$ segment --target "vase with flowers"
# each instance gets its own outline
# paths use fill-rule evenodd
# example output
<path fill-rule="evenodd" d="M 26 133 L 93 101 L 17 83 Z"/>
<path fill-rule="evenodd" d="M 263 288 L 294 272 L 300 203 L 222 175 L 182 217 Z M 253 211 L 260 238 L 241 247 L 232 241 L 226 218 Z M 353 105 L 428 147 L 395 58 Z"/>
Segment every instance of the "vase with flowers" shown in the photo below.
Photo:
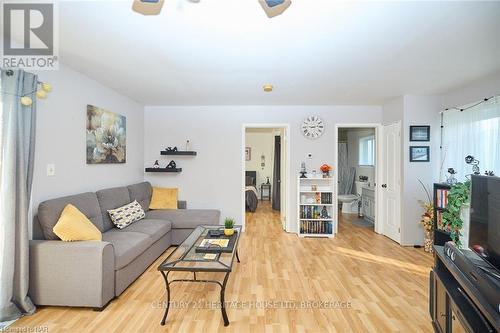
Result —
<path fill-rule="evenodd" d="M 327 164 L 324 164 L 320 166 L 320 170 L 321 170 L 323 174 L 323 178 L 330 178 L 330 172 L 332 169 L 332 167 L 331 166 Z"/>
<path fill-rule="evenodd" d="M 418 180 L 425 192 L 427 197 L 427 201 L 419 200 L 419 202 L 424 210 L 424 212 L 421 216 L 419 223 L 423 224 L 424 232 L 424 251 L 431 253 L 433 252 L 433 243 L 434 233 L 433 226 L 434 228 L 433 222 L 433 218 L 434 206 L 431 197 L 430 192 L 420 179 Z"/>

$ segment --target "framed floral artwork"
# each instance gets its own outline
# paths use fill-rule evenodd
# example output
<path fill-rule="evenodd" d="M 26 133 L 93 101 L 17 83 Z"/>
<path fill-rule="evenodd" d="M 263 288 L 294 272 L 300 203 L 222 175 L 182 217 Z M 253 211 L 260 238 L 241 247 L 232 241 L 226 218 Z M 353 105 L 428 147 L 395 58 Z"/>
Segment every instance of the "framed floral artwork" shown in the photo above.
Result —
<path fill-rule="evenodd" d="M 86 158 L 87 164 L 107 164 L 126 163 L 126 117 L 122 115 L 108 111 L 92 105 L 87 105 L 86 138 Z"/>

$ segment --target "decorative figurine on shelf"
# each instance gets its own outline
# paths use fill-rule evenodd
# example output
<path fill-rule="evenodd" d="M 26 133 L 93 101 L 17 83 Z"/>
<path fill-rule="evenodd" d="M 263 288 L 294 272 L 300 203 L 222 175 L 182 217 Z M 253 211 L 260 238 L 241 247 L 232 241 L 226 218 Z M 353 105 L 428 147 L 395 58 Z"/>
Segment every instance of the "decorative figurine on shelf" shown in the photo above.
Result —
<path fill-rule="evenodd" d="M 321 215 L 320 215 L 322 219 L 326 219 L 330 218 L 328 214 L 328 212 L 326 206 L 323 206 L 323 207 L 321 211 Z"/>
<path fill-rule="evenodd" d="M 189 138 L 187 141 L 186 139 L 186 144 L 185 149 L 186 151 L 190 151 L 191 149 L 191 144 Z"/>
<path fill-rule="evenodd" d="M 307 175 L 306 166 L 305 162 L 301 162 L 301 169 L 300 174 L 301 174 L 300 178 L 307 178 L 306 173 Z"/>
<path fill-rule="evenodd" d="M 454 175 L 458 173 L 453 169 L 455 168 L 448 168 L 447 172 L 449 173 L 449 177 L 448 175 L 447 178 L 446 183 L 450 185 L 453 185 L 457 183 L 457 180 Z"/>
<path fill-rule="evenodd" d="M 323 173 L 323 178 L 330 178 L 330 172 L 332 169 L 332 167 L 331 166 L 327 164 L 324 164 L 320 166 L 320 169 Z"/>
<path fill-rule="evenodd" d="M 495 176 L 494 171 L 487 171 L 489 170 L 485 171 L 485 175 L 488 176 Z"/>
<path fill-rule="evenodd" d="M 176 168 L 176 164 L 174 160 L 173 160 L 165 167 L 168 169 L 174 169 Z"/>
<path fill-rule="evenodd" d="M 267 177 L 267 181 L 266 184 L 270 184 L 270 180 L 268 175 Z"/>
<path fill-rule="evenodd" d="M 166 150 L 167 151 L 175 152 L 179 150 L 178 149 L 175 145 L 175 147 L 171 148 L 173 147 L 167 147 Z"/>
<path fill-rule="evenodd" d="M 156 160 L 153 166 L 153 168 L 160 168 L 160 165 L 158 160 Z"/>
<path fill-rule="evenodd" d="M 479 160 L 477 160 L 471 155 L 469 155 L 465 157 L 465 162 L 470 165 L 472 165 L 472 170 L 474 175 L 479 175 L 480 173 L 479 164 Z"/>

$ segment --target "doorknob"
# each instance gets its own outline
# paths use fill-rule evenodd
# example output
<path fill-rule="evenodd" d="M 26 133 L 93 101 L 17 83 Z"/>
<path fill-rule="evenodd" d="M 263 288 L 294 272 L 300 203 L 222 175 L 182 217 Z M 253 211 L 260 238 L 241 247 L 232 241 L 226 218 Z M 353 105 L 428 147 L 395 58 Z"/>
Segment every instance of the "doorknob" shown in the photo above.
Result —
<path fill-rule="evenodd" d="M 387 188 L 387 184 L 382 184 L 382 186 L 381 184 L 382 188 Z"/>

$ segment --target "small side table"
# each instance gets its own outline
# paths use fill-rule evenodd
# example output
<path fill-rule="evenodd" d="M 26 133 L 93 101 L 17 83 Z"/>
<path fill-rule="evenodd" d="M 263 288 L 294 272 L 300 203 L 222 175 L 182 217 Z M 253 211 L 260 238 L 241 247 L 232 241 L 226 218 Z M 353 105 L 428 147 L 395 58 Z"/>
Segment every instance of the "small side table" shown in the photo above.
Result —
<path fill-rule="evenodd" d="M 271 184 L 263 183 L 262 183 L 260 187 L 261 196 L 261 200 L 266 200 L 271 201 Z M 268 191 L 266 192 L 268 193 L 264 194 L 264 190 Z"/>

